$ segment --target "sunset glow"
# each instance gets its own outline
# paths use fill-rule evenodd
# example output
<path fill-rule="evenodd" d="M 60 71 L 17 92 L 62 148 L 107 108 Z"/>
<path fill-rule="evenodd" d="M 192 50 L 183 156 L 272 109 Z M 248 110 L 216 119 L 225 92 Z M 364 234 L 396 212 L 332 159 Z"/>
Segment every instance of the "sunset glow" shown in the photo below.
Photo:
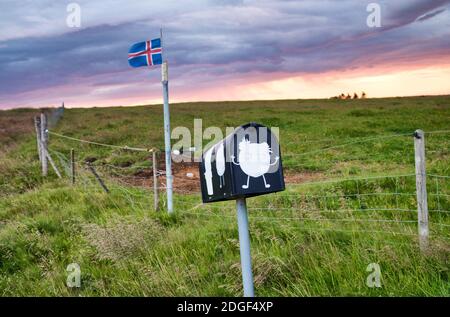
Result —
<path fill-rule="evenodd" d="M 63 4 L 46 8 L 43 1 L 38 4 L 10 4 L 15 10 L 0 22 L 0 108 L 59 106 L 63 100 L 67 107 L 120 106 L 147 104 L 161 104 L 160 67 L 132 69 L 127 64 L 127 50 L 132 43 L 158 36 L 160 24 L 164 26 L 165 43 L 163 56 L 170 62 L 170 102 L 232 100 L 328 98 L 341 94 L 366 92 L 369 97 L 382 97 L 450 94 L 450 1 L 380 1 L 382 27 L 373 29 L 367 25 L 367 5 L 370 1 L 342 1 L 332 4 L 321 1 L 299 1 L 279 2 L 266 1 L 195 1 L 180 8 L 174 0 L 150 9 L 142 1 L 128 1 L 127 5 L 111 8 L 103 1 L 95 2 L 79 1 L 83 11 L 81 28 L 68 28 L 65 24 L 66 11 Z"/>

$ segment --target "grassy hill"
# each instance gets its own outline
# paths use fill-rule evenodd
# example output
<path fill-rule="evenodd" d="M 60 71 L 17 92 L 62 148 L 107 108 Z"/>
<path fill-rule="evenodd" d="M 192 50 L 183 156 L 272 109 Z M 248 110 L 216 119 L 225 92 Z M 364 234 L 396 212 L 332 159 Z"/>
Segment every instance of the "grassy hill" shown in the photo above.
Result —
<path fill-rule="evenodd" d="M 319 295 L 408 296 L 448 296 L 450 292 L 450 200 L 450 165 L 449 148 L 450 96 L 353 100 L 307 100 L 189 103 L 172 105 L 171 127 L 184 126 L 192 130 L 195 117 L 203 119 L 203 126 L 234 127 L 252 121 L 279 128 L 287 185 L 286 192 L 249 199 L 250 227 L 256 295 L 261 296 L 315 296 Z M 120 296 L 238 296 L 242 295 L 238 235 L 233 202 L 202 205 L 198 189 L 198 172 L 194 164 L 175 164 L 175 217 L 166 217 L 163 192 L 158 213 L 153 210 L 152 168 L 149 153 L 128 151 L 77 142 L 50 134 L 49 151 L 64 177 L 59 180 L 51 169 L 48 178 L 41 177 L 32 120 L 35 110 L 0 111 L 0 296 Z M 49 131 L 71 137 L 108 144 L 163 149 L 162 106 L 76 109 L 66 109 L 62 119 Z M 413 133 L 417 128 L 426 131 L 427 166 L 430 219 L 430 249 L 422 254 L 418 246 L 415 190 Z M 81 288 L 68 288 L 66 267 L 71 263 L 79 263 L 81 270 Z M 371 288 L 366 285 L 369 263 L 380 264 L 382 288 Z M 85 160 L 91 161 L 111 191 L 108 195 L 103 192 L 85 166 Z M 72 187 L 68 177 L 70 148 L 76 149 L 77 183 Z M 194 178 L 186 177 L 186 172 L 194 172 Z M 165 177 L 159 177 L 163 188 Z M 163 157 L 158 166 L 163 170 Z"/>

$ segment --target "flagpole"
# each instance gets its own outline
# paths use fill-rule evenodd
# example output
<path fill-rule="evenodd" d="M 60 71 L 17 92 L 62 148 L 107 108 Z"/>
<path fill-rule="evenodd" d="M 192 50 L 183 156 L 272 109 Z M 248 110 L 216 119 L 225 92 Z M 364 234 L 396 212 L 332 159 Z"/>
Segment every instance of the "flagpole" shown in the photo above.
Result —
<path fill-rule="evenodd" d="M 165 145 L 166 174 L 166 178 L 167 208 L 168 213 L 171 214 L 173 213 L 173 181 L 171 165 L 171 146 L 170 133 L 171 135 L 170 126 L 169 97 L 168 94 L 168 64 L 166 59 L 162 64 L 161 71 L 162 69 L 162 79 L 163 93 L 164 107 L 163 105 L 164 113 L 164 123 Z M 163 48 L 162 27 L 160 30 L 161 48 Z"/>

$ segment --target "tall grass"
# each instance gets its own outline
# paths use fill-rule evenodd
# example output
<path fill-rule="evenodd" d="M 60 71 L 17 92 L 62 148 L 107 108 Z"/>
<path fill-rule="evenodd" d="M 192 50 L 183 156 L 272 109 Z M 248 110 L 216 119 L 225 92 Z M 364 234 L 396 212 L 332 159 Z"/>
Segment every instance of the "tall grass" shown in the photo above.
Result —
<path fill-rule="evenodd" d="M 409 133 L 419 128 L 429 131 L 448 129 L 448 97 L 415 98 L 345 101 L 276 101 L 206 104 L 180 104 L 173 107 L 173 126 L 184 124 L 191 128 L 193 118 L 202 117 L 205 125 L 226 126 L 255 121 L 280 127 L 283 160 L 290 183 L 285 192 L 248 199 L 254 277 L 257 296 L 449 296 L 450 238 L 448 231 L 450 224 L 449 179 L 433 175 L 449 175 L 449 139 L 447 134 L 431 134 L 426 137 L 429 204 L 430 212 L 430 249 L 424 254 L 418 248 L 413 147 L 413 137 L 373 138 L 379 136 Z M 152 188 L 124 181 L 124 177 L 136 178 L 136 171 L 151 170 L 148 155 L 79 144 L 51 137 L 50 146 L 60 169 L 66 172 L 69 149 L 75 146 L 79 161 L 93 157 L 98 167 L 107 164 L 121 168 L 117 174 L 98 168 L 112 193 L 106 195 L 87 171 L 79 168 L 75 187 L 70 185 L 67 177 L 59 181 L 53 173 L 44 180 L 40 175 L 34 136 L 23 136 L 1 157 L 0 176 L 0 295 L 9 296 L 242 296 L 238 235 L 234 202 L 201 205 L 197 192 L 176 192 L 174 217 L 153 210 Z M 110 144 L 146 147 L 162 146 L 160 107 L 150 107 L 67 110 L 55 131 L 73 136 Z M 382 288 L 371 288 L 366 285 L 369 263 L 379 263 L 381 270 Z M 66 266 L 77 262 L 81 269 L 81 288 L 68 288 Z M 164 211 L 164 192 L 160 205 Z"/>

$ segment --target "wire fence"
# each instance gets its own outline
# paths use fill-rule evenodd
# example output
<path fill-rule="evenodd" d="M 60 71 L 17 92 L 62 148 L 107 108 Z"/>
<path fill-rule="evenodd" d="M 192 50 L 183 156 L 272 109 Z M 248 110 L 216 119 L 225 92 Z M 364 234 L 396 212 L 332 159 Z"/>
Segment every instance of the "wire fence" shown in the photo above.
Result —
<path fill-rule="evenodd" d="M 125 146 L 121 146 L 113 145 L 102 143 L 91 141 L 76 138 L 68 136 L 53 132 L 49 131 L 48 133 L 55 136 L 66 139 L 78 142 L 83 143 L 94 145 L 111 148 L 114 149 L 119 149 L 129 151 L 148 152 L 152 152 L 153 150 L 154 149 L 144 148 Z"/>
<path fill-rule="evenodd" d="M 332 231 L 354 233 L 372 233 L 405 236 L 417 236 L 417 222 L 416 173 L 412 172 L 389 174 L 330 178 L 320 175 L 319 179 L 288 181 L 286 191 L 254 198 L 249 209 L 251 222 L 272 223 L 295 226 L 302 230 Z M 70 179 L 73 166 L 76 171 L 76 189 L 81 190 L 88 195 L 95 195 L 95 202 L 100 209 L 116 208 L 122 210 L 129 208 L 137 212 L 152 212 L 155 198 L 154 189 L 158 190 L 161 196 L 159 202 L 161 208 L 165 208 L 165 171 L 160 169 L 156 171 L 159 184 L 154 186 L 152 164 L 149 157 L 144 163 L 140 160 L 118 164 L 102 158 L 70 160 L 68 144 L 58 142 L 58 146 L 50 146 L 48 150 L 57 160 L 57 164 Z M 183 168 L 196 166 L 183 163 L 175 165 L 174 191 L 175 195 L 174 208 L 181 216 L 209 221 L 233 221 L 235 208 L 232 202 L 223 202 L 215 204 L 201 204 L 199 176 L 187 177 L 187 170 Z M 450 191 L 449 176 L 430 173 L 426 175 L 428 182 L 428 200 L 430 216 L 430 224 L 433 234 L 447 238 L 450 225 Z M 283 156 L 291 160 L 287 167 L 309 166 L 300 159 L 356 145 L 408 137 L 412 138 L 414 133 L 398 133 L 398 134 L 374 136 L 349 140 L 338 144 L 298 153 L 287 152 Z M 120 157 L 123 153 L 150 153 L 158 151 L 154 148 L 110 144 L 78 138 L 49 130 L 50 135 L 58 139 L 71 141 L 71 147 L 81 144 L 108 148 Z M 317 140 L 302 140 L 303 144 L 319 144 L 337 141 L 329 138 Z M 450 133 L 450 129 L 425 132 L 430 135 L 441 135 Z M 99 183 L 99 177 L 109 191 L 109 195 L 102 194 L 103 190 Z"/>
<path fill-rule="evenodd" d="M 382 232 L 400 235 L 418 235 L 410 231 L 415 229 L 417 211 L 414 192 L 400 192 L 405 188 L 396 188 L 396 191 L 337 193 L 323 195 L 295 191 L 298 186 L 288 186 L 288 191 L 271 195 L 269 200 L 262 197 L 256 198 L 249 209 L 251 221 L 266 222 L 283 222 L 303 224 L 315 223 L 319 228 L 325 223 L 347 224 L 352 223 L 358 224 L 357 228 L 352 228 L 349 232 Z M 153 208 L 153 196 L 152 177 L 146 177 L 122 174 L 108 168 L 102 169 L 99 163 L 96 170 L 106 180 L 108 188 L 113 192 L 109 200 L 116 202 L 116 206 L 123 206 L 124 200 L 131 209 L 151 212 Z M 192 216 L 206 217 L 213 221 L 216 217 L 234 218 L 234 206 L 228 202 L 217 206 L 198 204 L 200 190 L 175 189 L 175 205 L 180 214 Z M 393 179 L 408 178 L 414 181 L 414 174 L 400 174 L 396 175 L 375 176 L 330 180 L 297 184 L 303 187 L 365 181 L 374 182 L 387 179 Z M 100 193 L 101 189 L 83 161 L 76 161 L 77 176 L 84 190 L 89 193 L 94 189 L 94 193 Z M 440 193 L 430 193 L 435 198 L 444 199 L 440 208 L 428 210 L 432 213 L 450 213 L 449 209 L 443 209 L 442 205 L 448 206 L 448 195 Z M 55 155 L 61 159 L 60 163 L 65 171 L 70 171 L 70 163 L 63 153 L 52 150 Z M 436 225 L 440 228 L 446 228 L 449 224 L 432 221 L 432 226 Z M 441 175 L 431 174 L 429 178 L 449 179 Z M 164 192 L 165 187 L 163 183 L 157 188 Z M 379 205 L 369 205 L 370 199 Z M 165 200 L 161 199 L 162 208 L 165 208 Z M 322 216 L 323 214 L 334 215 L 330 218 Z M 366 229 L 361 228 L 362 223 L 368 225 Z M 388 225 L 403 225 L 394 228 Z M 121 166 L 120 171 L 129 170 Z M 343 230 L 337 227 L 328 229 Z M 371 230 L 375 227 L 381 230 Z"/>

